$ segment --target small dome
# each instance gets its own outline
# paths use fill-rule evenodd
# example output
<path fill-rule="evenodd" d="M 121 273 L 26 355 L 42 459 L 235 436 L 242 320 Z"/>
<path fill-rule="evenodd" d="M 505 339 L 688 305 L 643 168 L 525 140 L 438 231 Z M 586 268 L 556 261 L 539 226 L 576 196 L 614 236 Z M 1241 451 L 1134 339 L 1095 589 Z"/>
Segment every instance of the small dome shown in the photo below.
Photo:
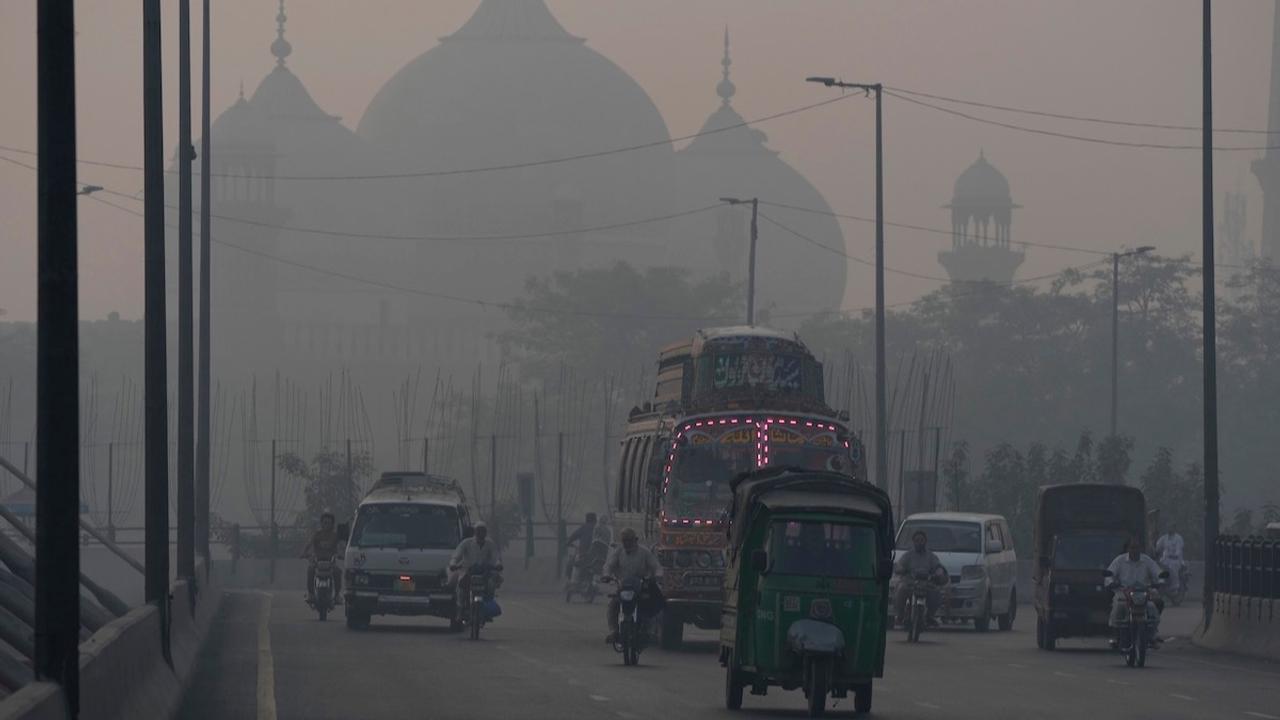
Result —
<path fill-rule="evenodd" d="M 986 160 L 985 153 L 980 153 L 979 158 L 959 176 L 955 184 L 953 204 L 970 204 L 974 203 L 995 204 L 1012 204 L 1009 182 L 1003 174 Z"/>

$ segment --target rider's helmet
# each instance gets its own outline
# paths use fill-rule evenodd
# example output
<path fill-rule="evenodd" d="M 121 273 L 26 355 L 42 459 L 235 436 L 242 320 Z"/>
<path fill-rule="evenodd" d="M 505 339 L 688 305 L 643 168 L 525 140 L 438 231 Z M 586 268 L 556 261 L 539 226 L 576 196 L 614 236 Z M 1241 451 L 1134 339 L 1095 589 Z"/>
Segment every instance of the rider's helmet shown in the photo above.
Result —
<path fill-rule="evenodd" d="M 597 524 L 597 517 L 596 513 L 592 512 L 588 512 L 586 515 L 585 520 L 587 524 Z"/>

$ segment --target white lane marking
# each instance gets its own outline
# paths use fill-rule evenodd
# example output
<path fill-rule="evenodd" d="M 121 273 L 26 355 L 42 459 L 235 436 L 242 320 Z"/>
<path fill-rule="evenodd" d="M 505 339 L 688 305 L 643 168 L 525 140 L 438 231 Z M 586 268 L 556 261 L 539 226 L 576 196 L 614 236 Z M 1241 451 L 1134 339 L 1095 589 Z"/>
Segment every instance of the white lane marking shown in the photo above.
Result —
<path fill-rule="evenodd" d="M 568 678 L 567 681 L 571 686 L 580 686 L 584 684 L 583 682 L 575 678 Z"/>
<path fill-rule="evenodd" d="M 1174 693 L 1170 693 L 1170 697 L 1187 701 L 1194 701 L 1195 698 L 1188 696 L 1180 694 Z"/>
<path fill-rule="evenodd" d="M 627 720 L 635 720 L 639 716 L 626 712 L 620 711 L 616 711 L 616 715 Z"/>
<path fill-rule="evenodd" d="M 929 703 L 916 701 L 915 704 L 918 706 L 934 710 L 938 710 L 942 709 L 941 706 Z"/>
<path fill-rule="evenodd" d="M 274 681 L 274 664 L 271 646 L 269 627 L 272 599 L 272 594 L 263 593 L 264 600 L 258 624 L 258 644 L 257 703 L 257 720 L 276 720 L 277 716 Z"/>
<path fill-rule="evenodd" d="M 1245 715 L 1266 720 L 1280 720 L 1280 717 L 1263 713 L 1251 711 L 1245 711 Z"/>
<path fill-rule="evenodd" d="M 600 695 L 592 694 L 587 697 L 593 700 L 599 702 L 608 702 L 610 698 Z"/>
<path fill-rule="evenodd" d="M 1126 686 L 1131 686 L 1132 684 L 1127 682 L 1111 679 L 1107 679 L 1106 682 L 1117 685 Z"/>
<path fill-rule="evenodd" d="M 1028 666 L 1022 664 L 1014 663 L 1008 663 L 1007 665 L 1010 667 L 1020 669 L 1024 669 Z"/>
<path fill-rule="evenodd" d="M 1054 675 L 1067 678 L 1074 678 L 1079 676 L 1074 674 L 1060 671 L 1054 671 Z"/>

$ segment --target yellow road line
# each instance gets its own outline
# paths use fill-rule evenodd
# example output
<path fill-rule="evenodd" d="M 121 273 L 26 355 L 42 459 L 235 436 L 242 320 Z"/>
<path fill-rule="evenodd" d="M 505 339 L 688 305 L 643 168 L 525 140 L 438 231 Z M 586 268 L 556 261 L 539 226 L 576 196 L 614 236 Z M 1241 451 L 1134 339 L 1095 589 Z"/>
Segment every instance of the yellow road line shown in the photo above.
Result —
<path fill-rule="evenodd" d="M 272 596 L 263 592 L 264 599 L 258 625 L 258 662 L 257 685 L 257 720 L 276 720 L 277 716 L 274 682 L 274 664 L 271 647 L 269 627 Z"/>

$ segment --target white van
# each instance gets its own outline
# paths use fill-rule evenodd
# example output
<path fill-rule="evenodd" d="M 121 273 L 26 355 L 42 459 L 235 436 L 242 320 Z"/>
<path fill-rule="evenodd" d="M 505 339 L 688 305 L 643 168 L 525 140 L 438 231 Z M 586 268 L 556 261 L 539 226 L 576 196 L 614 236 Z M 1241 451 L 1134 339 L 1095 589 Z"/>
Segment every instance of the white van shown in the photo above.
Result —
<path fill-rule="evenodd" d="M 451 479 L 414 472 L 389 472 L 382 475 L 359 505 L 347 541 L 343 595 L 348 628 L 359 630 L 368 628 L 372 615 L 432 616 L 447 619 L 455 626 L 455 598 L 448 585 L 448 564 L 453 552 L 463 537 L 470 535 L 471 525 L 465 495 L 457 482 Z"/>
<path fill-rule="evenodd" d="M 1011 630 L 1017 611 L 1017 560 L 1006 520 L 1000 515 L 941 512 L 915 514 L 907 517 L 898 530 L 894 561 L 912 549 L 912 536 L 918 531 L 924 531 L 927 537 L 927 548 L 935 553 L 951 578 L 944 606 L 939 608 L 938 617 L 943 620 L 962 621 L 973 620 L 976 629 L 981 632 L 988 630 L 993 616 L 1001 630 Z M 896 575 L 892 585 L 895 591 L 898 579 Z"/>

